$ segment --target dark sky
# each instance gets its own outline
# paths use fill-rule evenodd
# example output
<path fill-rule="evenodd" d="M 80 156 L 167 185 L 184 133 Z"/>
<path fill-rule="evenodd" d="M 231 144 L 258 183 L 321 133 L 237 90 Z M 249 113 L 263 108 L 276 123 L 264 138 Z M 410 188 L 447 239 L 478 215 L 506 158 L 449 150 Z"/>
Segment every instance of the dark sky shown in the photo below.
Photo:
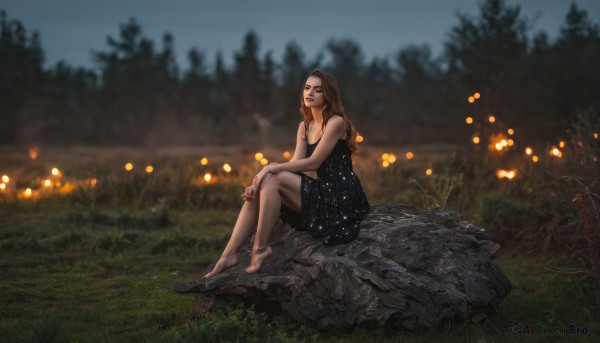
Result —
<path fill-rule="evenodd" d="M 160 38 L 166 30 L 174 35 L 177 61 L 182 68 L 187 66 L 186 55 L 190 48 L 196 47 L 205 52 L 211 64 L 219 48 L 227 61 L 231 61 L 233 52 L 240 49 L 244 34 L 252 28 L 261 40 L 261 54 L 271 49 L 278 62 L 287 42 L 294 40 L 302 47 L 308 58 L 313 58 L 329 38 L 351 38 L 358 42 L 367 58 L 392 56 L 400 47 L 413 43 L 419 44 L 428 43 L 436 56 L 442 49 L 442 44 L 450 28 L 457 23 L 456 12 L 478 15 L 479 0 L 376 0 L 363 1 L 343 0 L 315 0 L 293 1 L 271 0 L 224 0 L 220 1 L 188 0 L 170 1 L 148 0 L 0 0 L 0 8 L 7 10 L 9 17 L 20 20 L 28 29 L 40 31 L 47 64 L 52 64 L 62 59 L 75 66 L 92 66 L 90 51 L 105 49 L 107 35 L 117 36 L 119 25 L 133 16 L 142 26 L 144 34 L 160 46 Z M 524 15 L 535 20 L 532 31 L 545 30 L 553 39 L 557 34 L 572 1 L 566 0 L 509 0 L 509 4 L 519 4 Z M 600 23 L 600 0 L 576 0 L 576 4 L 587 11 L 594 23 Z"/>

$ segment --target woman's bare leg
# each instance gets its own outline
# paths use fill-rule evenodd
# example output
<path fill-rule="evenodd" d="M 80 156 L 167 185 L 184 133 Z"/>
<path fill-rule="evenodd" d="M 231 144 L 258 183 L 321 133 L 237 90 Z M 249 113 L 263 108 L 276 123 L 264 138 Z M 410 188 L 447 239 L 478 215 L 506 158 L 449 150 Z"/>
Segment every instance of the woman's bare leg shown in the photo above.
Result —
<path fill-rule="evenodd" d="M 246 269 L 246 272 L 253 273 L 259 270 L 264 260 L 272 254 L 272 250 L 268 245 L 268 240 L 279 215 L 282 201 L 287 205 L 296 211 L 300 211 L 300 187 L 301 179 L 298 175 L 287 172 L 281 172 L 275 175 L 271 175 L 262 182 L 260 193 L 260 207 L 258 213 L 258 222 L 257 231 L 252 251 L 252 256 L 250 264 Z"/>
<path fill-rule="evenodd" d="M 231 235 L 231 237 L 219 260 L 212 271 L 205 275 L 205 278 L 209 278 L 220 273 L 229 268 L 233 267 L 239 263 L 239 259 L 237 255 L 237 251 L 244 242 L 253 232 L 257 228 L 259 204 L 260 199 L 258 193 L 256 198 L 247 199 L 243 205 Z"/>

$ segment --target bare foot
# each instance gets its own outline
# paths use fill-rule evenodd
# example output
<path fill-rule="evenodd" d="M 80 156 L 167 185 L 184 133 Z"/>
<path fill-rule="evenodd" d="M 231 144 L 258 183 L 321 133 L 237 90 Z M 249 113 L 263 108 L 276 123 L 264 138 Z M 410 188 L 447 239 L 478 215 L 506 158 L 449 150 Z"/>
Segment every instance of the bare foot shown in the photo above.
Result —
<path fill-rule="evenodd" d="M 267 247 L 261 250 L 253 250 L 252 258 L 251 261 L 250 265 L 246 268 L 246 272 L 250 273 L 254 273 L 258 271 L 260 268 L 265 259 L 272 255 L 272 250 L 268 245 Z"/>
<path fill-rule="evenodd" d="M 237 255 L 238 254 L 231 254 L 233 255 L 222 256 L 216 264 L 213 270 L 204 276 L 204 278 L 209 278 L 213 276 L 217 275 L 221 273 L 227 269 L 232 267 L 238 264 L 239 263 L 239 259 Z"/>

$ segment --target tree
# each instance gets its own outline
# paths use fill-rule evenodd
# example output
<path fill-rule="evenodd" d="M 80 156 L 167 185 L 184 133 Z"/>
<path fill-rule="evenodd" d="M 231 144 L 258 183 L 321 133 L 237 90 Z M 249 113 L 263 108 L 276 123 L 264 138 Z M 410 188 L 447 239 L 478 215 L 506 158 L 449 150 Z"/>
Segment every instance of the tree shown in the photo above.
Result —
<path fill-rule="evenodd" d="M 528 108 L 529 96 L 526 89 L 520 86 L 528 82 L 524 68 L 528 51 L 528 42 L 527 33 L 529 29 L 528 19 L 521 17 L 519 5 L 509 6 L 502 0 L 485 0 L 480 7 L 480 16 L 476 18 L 471 18 L 466 15 L 458 14 L 459 24 L 452 28 L 445 44 L 445 59 L 448 65 L 448 72 L 462 80 L 464 102 L 465 106 L 464 111 L 470 113 L 475 107 L 482 117 L 493 113 L 499 119 L 512 125 L 525 125 L 529 114 Z M 476 92 L 481 93 L 481 100 L 467 108 L 466 98 Z"/>
<path fill-rule="evenodd" d="M 568 12 L 565 17 L 565 22 L 560 30 L 560 34 L 554 47 L 555 61 L 553 67 L 557 92 L 560 96 L 557 100 L 557 107 L 559 111 L 559 115 L 567 123 L 567 118 L 571 117 L 577 108 L 585 108 L 589 107 L 600 108 L 600 100 L 597 95 L 600 88 L 600 32 L 598 25 L 591 22 L 586 11 L 578 8 L 575 3 L 572 3 Z"/>
<path fill-rule="evenodd" d="M 17 20 L 9 20 L 6 11 L 2 10 L 0 14 L 0 130 L 0 144 L 12 144 L 17 142 L 19 132 L 23 125 L 30 125 L 34 120 L 25 117 L 19 119 L 19 114 L 30 100 L 40 94 L 40 87 L 44 82 L 44 76 L 43 67 L 44 57 L 39 34 L 36 30 L 29 34 L 23 24 Z"/>
<path fill-rule="evenodd" d="M 108 51 L 92 52 L 93 58 L 101 72 L 102 84 L 102 98 L 100 102 L 104 109 L 107 119 L 102 124 L 105 141 L 133 144 L 139 144 L 156 121 L 159 114 L 165 111 L 169 111 L 170 100 L 177 88 L 178 80 L 178 74 L 173 51 L 173 37 L 167 33 L 163 36 L 163 48 L 160 53 L 155 50 L 153 42 L 143 36 L 141 27 L 133 17 L 126 23 L 120 25 L 119 39 L 107 36 Z"/>
<path fill-rule="evenodd" d="M 336 77 L 341 93 L 342 99 L 348 114 L 361 126 L 362 118 L 366 117 L 368 113 L 366 102 L 366 97 L 368 86 L 362 82 L 363 73 L 365 68 L 364 61 L 364 56 L 360 47 L 356 42 L 350 39 L 344 39 L 340 40 L 330 39 L 325 47 L 330 58 L 330 62 L 326 68 Z"/>

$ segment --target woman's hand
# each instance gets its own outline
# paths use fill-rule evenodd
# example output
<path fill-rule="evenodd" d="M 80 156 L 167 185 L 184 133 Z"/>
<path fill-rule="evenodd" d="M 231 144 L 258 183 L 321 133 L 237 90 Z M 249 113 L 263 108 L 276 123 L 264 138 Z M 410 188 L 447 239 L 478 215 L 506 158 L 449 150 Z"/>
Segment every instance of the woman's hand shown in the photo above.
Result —
<path fill-rule="evenodd" d="M 242 195 L 241 197 L 245 200 L 246 200 L 257 197 L 256 196 L 257 190 L 257 188 L 254 184 L 246 188 L 245 191 Z"/>
<path fill-rule="evenodd" d="M 280 172 L 281 171 L 281 167 L 274 163 L 271 163 L 263 168 L 254 178 L 252 184 L 258 188 L 260 185 L 262 181 L 267 174 L 271 173 L 275 174 Z"/>

